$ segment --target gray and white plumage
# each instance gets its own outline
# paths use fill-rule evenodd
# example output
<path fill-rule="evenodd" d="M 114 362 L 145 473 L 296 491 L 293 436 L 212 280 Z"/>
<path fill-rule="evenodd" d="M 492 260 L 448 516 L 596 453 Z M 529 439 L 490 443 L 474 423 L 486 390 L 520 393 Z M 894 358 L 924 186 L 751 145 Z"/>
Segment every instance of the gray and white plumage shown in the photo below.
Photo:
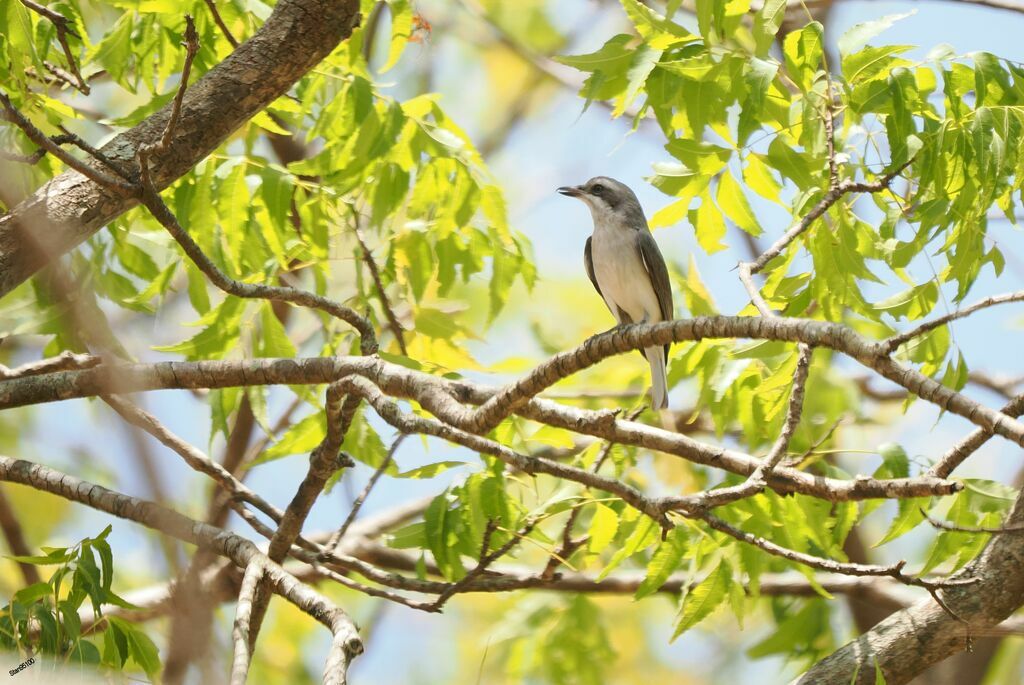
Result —
<path fill-rule="evenodd" d="M 593 235 L 585 241 L 584 260 L 587 275 L 613 315 L 619 323 L 656 323 L 674 318 L 671 288 L 666 264 L 649 228 L 641 206 L 632 190 L 622 183 L 607 177 L 595 177 L 583 185 L 558 188 L 559 193 L 582 200 L 590 209 L 594 225 Z M 669 346 L 665 345 L 663 349 L 652 347 L 642 350 L 651 368 L 652 378 L 652 404 L 655 409 L 667 408 L 667 382 L 666 369 Z"/>

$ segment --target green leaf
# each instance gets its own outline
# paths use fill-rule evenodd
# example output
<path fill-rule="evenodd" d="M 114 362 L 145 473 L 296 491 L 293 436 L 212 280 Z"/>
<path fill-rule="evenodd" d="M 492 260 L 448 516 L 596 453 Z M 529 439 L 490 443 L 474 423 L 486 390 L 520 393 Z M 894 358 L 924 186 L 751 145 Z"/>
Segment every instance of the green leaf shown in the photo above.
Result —
<path fill-rule="evenodd" d="M 726 227 L 720 210 L 715 205 L 709 192 L 703 192 L 701 196 L 701 203 L 698 208 L 689 211 L 689 220 L 695 231 L 698 242 L 707 254 L 712 254 L 728 247 L 720 240 L 726 235 Z"/>
<path fill-rule="evenodd" d="M 187 359 L 211 359 L 220 358 L 237 344 L 240 333 L 240 322 L 245 306 L 245 300 L 228 295 L 222 303 L 202 317 L 196 324 L 201 325 L 208 324 L 201 332 L 189 339 L 176 344 L 163 346 L 153 346 L 152 349 L 163 352 L 184 354 Z"/>
<path fill-rule="evenodd" d="M 746 157 L 747 163 L 743 170 L 743 178 L 746 184 L 759 195 L 766 199 L 781 205 L 780 195 L 782 187 L 760 155 L 751 154 Z"/>
<path fill-rule="evenodd" d="M 579 95 L 586 100 L 585 110 L 592 100 L 608 100 L 617 96 L 625 90 L 628 84 L 627 74 L 632 63 L 634 50 L 627 46 L 634 40 L 633 36 L 621 34 L 609 39 L 597 52 L 581 55 L 555 57 L 556 61 L 591 74 L 584 82 Z"/>
<path fill-rule="evenodd" d="M 412 34 L 412 27 L 413 9 L 409 0 L 387 0 L 387 4 L 390 10 L 391 18 L 391 37 L 388 55 L 386 62 L 380 69 L 381 73 L 389 71 L 399 60 Z"/>
<path fill-rule="evenodd" d="M 206 278 L 190 260 L 186 260 L 185 263 L 188 285 L 188 294 L 189 300 L 196 312 L 202 315 L 206 314 L 210 309 L 210 300 L 208 295 Z"/>
<path fill-rule="evenodd" d="M 787 34 L 784 41 L 784 54 L 787 71 L 792 79 L 806 92 L 810 90 L 817 79 L 822 62 L 823 52 L 823 26 L 817 22 L 811 22 L 801 29 Z"/>
<path fill-rule="evenodd" d="M 283 325 L 274 312 L 270 302 L 264 302 L 260 308 L 261 333 L 257 350 L 258 354 L 262 357 L 294 357 L 297 351 L 295 346 L 291 341 Z"/>
<path fill-rule="evenodd" d="M 703 579 L 700 584 L 684 597 L 672 636 L 673 641 L 685 632 L 712 614 L 722 603 L 727 598 L 732 579 L 731 570 L 728 564 L 723 561 L 718 564 L 716 568 Z"/>
<path fill-rule="evenodd" d="M 602 580 L 623 561 L 627 558 L 655 543 L 659 538 L 659 527 L 650 517 L 644 516 L 637 521 L 633 531 L 605 567 L 598 573 L 597 580 Z"/>
<path fill-rule="evenodd" d="M 32 604 L 42 598 L 52 596 L 55 589 L 45 582 L 38 582 L 21 589 L 14 593 L 12 600 L 19 603 L 26 605 Z"/>
<path fill-rule="evenodd" d="M 710 177 L 722 170 L 732 156 L 732 150 L 704 142 L 690 139 L 677 138 L 669 141 L 666 146 L 666 150 L 684 164 L 687 170 L 692 174 L 697 174 Z"/>
<path fill-rule="evenodd" d="M 589 538 L 588 551 L 595 554 L 599 553 L 607 547 L 615 537 L 619 524 L 618 514 L 610 507 L 602 503 L 596 503 L 589 530 Z"/>
<path fill-rule="evenodd" d="M 87 61 L 94 61 L 100 64 L 111 76 L 117 83 L 130 92 L 135 92 L 134 85 L 125 78 L 125 72 L 133 62 L 132 55 L 133 44 L 131 38 L 136 18 L 134 12 L 124 12 L 118 19 L 113 26 L 94 48 Z"/>
<path fill-rule="evenodd" d="M 696 41 L 698 37 L 692 34 L 684 28 L 666 18 L 638 0 L 621 0 L 624 9 L 637 31 L 652 48 L 660 50 Z"/>
<path fill-rule="evenodd" d="M 909 50 L 914 46 L 904 45 L 894 45 L 892 46 L 868 47 L 855 53 L 843 57 L 841 62 L 843 74 L 846 81 L 852 85 L 886 75 L 895 67 L 909 65 L 908 61 L 895 57 Z"/>
<path fill-rule="evenodd" d="M 786 12 L 787 0 L 766 0 L 755 16 L 753 31 L 755 42 L 755 53 L 757 57 L 763 58 L 767 55 L 777 33 L 780 28 Z"/>
<path fill-rule="evenodd" d="M 268 449 L 263 452 L 254 463 L 258 464 L 288 455 L 299 453 L 307 453 L 313 450 L 322 441 L 326 434 L 326 421 L 324 412 L 316 411 L 288 429 L 280 439 Z"/>
<path fill-rule="evenodd" d="M 119 669 L 123 667 L 129 655 L 128 643 L 124 633 L 118 624 L 115 617 L 110 617 L 107 630 L 103 631 L 104 646 L 102 656 L 102 663 L 112 666 Z"/>
<path fill-rule="evenodd" d="M 4 558 L 20 563 L 24 563 L 36 565 L 57 565 L 66 563 L 75 557 L 75 554 L 67 552 L 66 548 L 58 548 L 45 555 L 26 556 L 12 555 L 4 555 Z"/>
<path fill-rule="evenodd" d="M 729 172 L 725 170 L 719 178 L 717 193 L 716 197 L 718 205 L 729 219 L 740 228 L 755 237 L 761 234 L 762 230 L 746 198 L 740 185 Z"/>
<path fill-rule="evenodd" d="M 838 40 L 838 46 L 841 57 L 845 57 L 862 48 L 873 38 L 889 28 L 898 21 L 916 14 L 916 9 L 906 13 L 887 15 L 875 20 L 856 24 L 845 32 Z"/>
<path fill-rule="evenodd" d="M 893 520 L 886 534 L 872 547 L 879 547 L 903 535 L 917 527 L 924 519 L 923 509 L 927 508 L 931 502 L 929 497 L 920 498 L 900 499 L 898 507 L 898 514 Z"/>
<path fill-rule="evenodd" d="M 690 253 L 689 258 L 689 263 L 684 280 L 678 281 L 682 288 L 687 309 L 693 316 L 712 315 L 718 314 L 718 310 L 710 293 L 701 278 L 694 255 Z"/>
<path fill-rule="evenodd" d="M 148 636 L 132 623 L 115 617 L 108 617 L 108 622 L 115 623 L 126 639 L 128 656 L 144 671 L 151 680 L 155 680 L 159 674 L 161 666 L 157 647 Z"/>
<path fill-rule="evenodd" d="M 644 579 L 638 587 L 633 598 L 639 600 L 657 591 L 678 568 L 688 549 L 688 541 L 682 526 L 677 526 L 671 531 L 666 539 L 659 544 L 647 566 L 647 572 Z"/>
<path fill-rule="evenodd" d="M 429 464 L 393 475 L 395 478 L 412 479 L 429 479 L 452 468 L 468 465 L 467 462 L 455 461 L 442 461 Z"/>
<path fill-rule="evenodd" d="M 874 305 L 875 310 L 884 311 L 897 319 L 906 318 L 910 320 L 920 319 L 930 313 L 938 301 L 939 291 L 938 287 L 934 281 L 930 281 L 892 296 Z"/>

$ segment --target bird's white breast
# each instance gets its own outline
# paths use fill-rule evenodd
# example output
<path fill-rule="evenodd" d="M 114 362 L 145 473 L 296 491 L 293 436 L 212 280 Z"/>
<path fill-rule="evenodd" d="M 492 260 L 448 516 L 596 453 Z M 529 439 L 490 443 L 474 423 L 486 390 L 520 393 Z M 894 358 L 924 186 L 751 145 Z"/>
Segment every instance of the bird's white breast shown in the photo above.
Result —
<path fill-rule="evenodd" d="M 618 317 L 615 305 L 629 315 L 633 322 L 658 322 L 662 319 L 658 300 L 632 231 L 598 219 L 595 224 L 591 247 L 594 272 L 602 293 L 614 315 Z"/>

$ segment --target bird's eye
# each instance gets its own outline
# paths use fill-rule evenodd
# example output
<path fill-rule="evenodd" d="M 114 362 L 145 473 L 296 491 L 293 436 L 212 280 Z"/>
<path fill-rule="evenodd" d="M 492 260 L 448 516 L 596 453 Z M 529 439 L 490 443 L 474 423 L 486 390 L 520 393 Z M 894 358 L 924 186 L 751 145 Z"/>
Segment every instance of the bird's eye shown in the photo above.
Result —
<path fill-rule="evenodd" d="M 600 184 L 596 184 L 591 187 L 591 193 L 598 195 L 602 194 L 606 188 Z"/>

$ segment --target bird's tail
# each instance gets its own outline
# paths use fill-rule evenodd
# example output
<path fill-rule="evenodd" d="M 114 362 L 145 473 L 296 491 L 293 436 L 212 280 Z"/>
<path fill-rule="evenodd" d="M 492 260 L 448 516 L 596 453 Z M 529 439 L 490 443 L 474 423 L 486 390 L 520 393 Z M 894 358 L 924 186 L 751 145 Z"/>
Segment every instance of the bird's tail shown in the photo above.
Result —
<path fill-rule="evenodd" d="M 649 347 L 644 349 L 644 353 L 650 365 L 652 377 L 652 408 L 656 410 L 668 408 L 668 387 L 664 348 L 660 347 Z"/>

